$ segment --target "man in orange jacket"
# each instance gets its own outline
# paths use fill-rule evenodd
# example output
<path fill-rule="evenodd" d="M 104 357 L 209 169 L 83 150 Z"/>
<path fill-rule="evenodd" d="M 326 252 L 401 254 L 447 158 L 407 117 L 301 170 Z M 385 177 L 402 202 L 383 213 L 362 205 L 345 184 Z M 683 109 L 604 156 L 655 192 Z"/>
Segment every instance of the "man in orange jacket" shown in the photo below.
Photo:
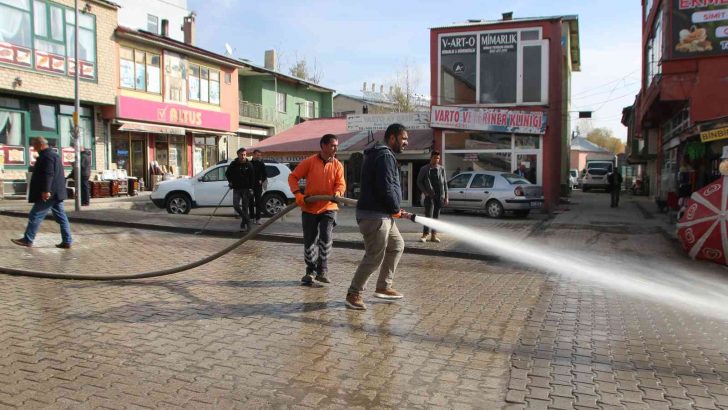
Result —
<path fill-rule="evenodd" d="M 306 182 L 305 191 L 306 196 L 326 195 L 331 196 L 343 196 L 346 189 L 343 165 L 335 157 L 338 147 L 338 138 L 332 134 L 326 134 L 320 140 L 320 152 L 307 158 L 299 164 L 289 176 L 288 181 L 291 191 L 295 194 L 296 202 L 300 206 L 302 213 L 302 223 L 304 242 L 304 258 L 306 266 L 306 273 L 301 280 L 303 285 L 312 285 L 314 278 L 320 282 L 329 283 L 327 260 L 331 250 L 333 241 L 332 232 L 336 222 L 337 203 L 330 201 L 318 201 L 310 203 L 304 203 L 304 194 L 300 191 L 298 183 L 300 179 L 305 178 Z"/>

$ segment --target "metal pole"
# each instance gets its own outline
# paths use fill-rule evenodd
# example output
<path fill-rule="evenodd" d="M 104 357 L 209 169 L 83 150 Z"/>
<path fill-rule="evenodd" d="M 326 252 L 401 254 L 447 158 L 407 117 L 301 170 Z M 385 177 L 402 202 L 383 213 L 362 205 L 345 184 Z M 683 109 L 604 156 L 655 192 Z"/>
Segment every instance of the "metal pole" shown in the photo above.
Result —
<path fill-rule="evenodd" d="M 79 93 L 79 78 L 80 66 L 78 56 L 79 41 L 78 33 L 79 19 L 78 0 L 74 0 L 75 19 L 74 30 L 74 84 L 75 106 L 73 117 L 73 134 L 75 154 L 74 172 L 75 198 L 75 211 L 81 211 L 81 193 L 82 189 L 81 174 L 81 165 L 79 123 L 80 102 Z"/>

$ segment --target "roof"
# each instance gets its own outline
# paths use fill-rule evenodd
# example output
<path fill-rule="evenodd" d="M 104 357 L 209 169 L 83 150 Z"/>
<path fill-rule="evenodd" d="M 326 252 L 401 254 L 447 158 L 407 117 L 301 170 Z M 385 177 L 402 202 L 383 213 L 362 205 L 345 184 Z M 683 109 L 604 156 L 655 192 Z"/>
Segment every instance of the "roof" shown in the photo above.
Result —
<path fill-rule="evenodd" d="M 603 152 L 608 153 L 610 151 L 591 142 L 584 137 L 574 137 L 571 141 L 571 150 L 579 151 L 596 152 Z"/>
<path fill-rule="evenodd" d="M 333 134 L 337 136 L 339 141 L 339 152 L 359 152 L 371 146 L 376 142 L 383 140 L 384 130 L 375 131 L 372 135 L 367 131 L 358 131 L 352 132 L 347 129 L 347 120 L 343 118 L 323 118 L 308 120 L 262 141 L 252 148 L 270 152 L 318 152 L 320 148 L 319 143 L 321 137 L 326 134 Z M 407 150 L 418 151 L 428 150 L 432 147 L 433 139 L 433 129 L 413 129 L 408 131 L 409 140 Z"/>
<path fill-rule="evenodd" d="M 573 71 L 580 71 L 580 53 L 579 36 L 578 15 L 559 15 L 555 16 L 530 17 L 524 18 L 514 18 L 507 20 L 483 20 L 473 19 L 466 22 L 452 24 L 443 26 L 431 27 L 430 30 L 464 27 L 484 26 L 491 25 L 504 25 L 530 22 L 560 20 L 568 23 L 570 30 L 570 49 Z"/>
<path fill-rule="evenodd" d="M 158 35 L 142 30 L 137 30 L 119 25 L 115 30 L 115 34 L 120 37 L 155 44 L 176 51 L 194 55 L 200 57 L 204 57 L 210 60 L 232 67 L 236 67 L 240 66 L 240 62 L 225 56 L 182 42 L 173 39 L 169 37 Z"/>
<path fill-rule="evenodd" d="M 275 135 L 265 139 L 253 147 L 255 148 L 267 151 L 282 152 L 316 152 L 320 150 L 319 142 L 322 136 L 329 133 L 337 135 L 347 133 L 347 122 L 346 118 L 319 118 L 305 121 Z"/>
<path fill-rule="evenodd" d="M 307 86 L 308 88 L 315 89 L 326 92 L 335 92 L 335 90 L 327 87 L 322 86 L 304 79 L 289 75 L 254 64 L 246 60 L 239 59 L 234 61 L 236 61 L 238 66 L 248 68 L 252 71 L 272 75 L 276 77 Z M 239 71 L 239 75 L 243 75 L 245 73 Z"/>

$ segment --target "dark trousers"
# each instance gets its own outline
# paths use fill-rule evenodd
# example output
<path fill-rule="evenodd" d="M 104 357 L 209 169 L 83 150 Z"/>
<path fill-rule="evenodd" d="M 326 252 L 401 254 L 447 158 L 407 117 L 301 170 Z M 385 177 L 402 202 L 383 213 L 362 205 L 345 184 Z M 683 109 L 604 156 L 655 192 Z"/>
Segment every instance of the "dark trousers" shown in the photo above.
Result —
<path fill-rule="evenodd" d="M 87 176 L 82 176 L 81 185 L 81 203 L 84 205 L 89 205 L 90 203 L 90 186 L 89 177 Z"/>
<path fill-rule="evenodd" d="M 336 215 L 334 211 L 327 211 L 320 214 L 313 214 L 302 211 L 302 223 L 304 242 L 304 258 L 306 265 L 306 274 L 313 274 L 315 272 L 324 276 L 328 271 L 327 261 L 331 251 L 333 242 L 332 230 L 335 225 L 335 221 Z"/>
<path fill-rule="evenodd" d="M 439 196 L 437 198 L 433 198 L 430 196 L 426 196 L 424 200 L 425 216 L 429 218 L 438 219 L 439 217 L 442 206 L 442 201 Z M 428 235 L 431 231 L 433 235 L 437 233 L 434 229 L 430 230 L 430 228 L 424 225 L 423 232 L 423 236 Z"/>
<path fill-rule="evenodd" d="M 249 211 L 250 193 L 250 189 L 233 189 L 233 204 L 234 210 L 242 217 L 241 226 L 249 225 L 250 221 Z"/>
<path fill-rule="evenodd" d="M 612 187 L 611 190 L 611 207 L 617 207 L 619 206 L 620 188 L 621 187 Z"/>
<path fill-rule="evenodd" d="M 253 190 L 253 195 L 250 201 L 249 208 L 249 214 L 251 219 L 260 219 L 262 211 L 262 202 L 261 198 L 262 192 L 262 187 L 255 187 Z"/>

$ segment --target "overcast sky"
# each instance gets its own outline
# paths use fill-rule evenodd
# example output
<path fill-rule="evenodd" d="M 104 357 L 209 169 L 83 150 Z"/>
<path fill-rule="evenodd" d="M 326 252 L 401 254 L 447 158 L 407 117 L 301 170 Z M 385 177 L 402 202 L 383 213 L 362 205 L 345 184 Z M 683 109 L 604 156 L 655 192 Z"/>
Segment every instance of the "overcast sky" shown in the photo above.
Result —
<path fill-rule="evenodd" d="M 572 79 L 572 110 L 594 110 L 593 119 L 582 127 L 608 127 L 619 137 L 626 140 L 626 130 L 620 122 L 622 108 L 632 103 L 639 89 L 640 67 L 641 10 L 639 0 L 564 0 L 554 1 L 532 0 L 513 0 L 507 3 L 492 0 L 438 1 L 430 0 L 408 1 L 335 1 L 313 0 L 299 1 L 271 0 L 261 1 L 239 0 L 188 0 L 188 7 L 197 13 L 197 46 L 224 54 L 226 42 L 232 46 L 235 56 L 262 65 L 265 50 L 274 48 L 278 51 L 284 73 L 297 57 L 306 57 L 310 64 L 315 59 L 323 75 L 321 84 L 347 94 L 358 94 L 364 82 L 388 85 L 406 62 L 421 74 L 419 93 L 429 95 L 429 28 L 475 19 L 499 20 L 502 12 L 513 11 L 515 18 L 562 15 L 578 15 L 581 52 L 581 72 L 574 72 Z"/>

